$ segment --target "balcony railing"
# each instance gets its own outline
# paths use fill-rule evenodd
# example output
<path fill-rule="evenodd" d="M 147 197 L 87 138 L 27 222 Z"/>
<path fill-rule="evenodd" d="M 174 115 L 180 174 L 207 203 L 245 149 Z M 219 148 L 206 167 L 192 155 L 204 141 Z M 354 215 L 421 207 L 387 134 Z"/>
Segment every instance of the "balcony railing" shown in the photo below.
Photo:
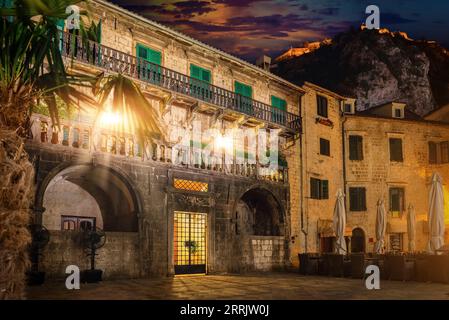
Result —
<path fill-rule="evenodd" d="M 288 168 L 281 165 L 274 169 L 259 163 L 251 163 L 244 159 L 238 159 L 234 156 L 232 164 L 226 163 L 223 158 L 211 157 L 204 154 L 199 150 L 190 150 L 188 155 L 184 150 L 175 150 L 170 146 L 154 143 L 143 147 L 138 144 L 134 136 L 130 134 L 121 133 L 95 127 L 91 123 L 83 121 L 72 121 L 61 119 L 60 130 L 54 130 L 49 116 L 33 114 L 31 118 L 31 125 L 30 139 L 37 143 L 52 145 L 58 145 L 63 148 L 74 150 L 83 150 L 87 152 L 98 152 L 114 156 L 135 160 L 164 163 L 175 167 L 197 169 L 210 173 L 215 173 L 283 183 L 288 183 Z"/>
<path fill-rule="evenodd" d="M 108 71 L 116 72 L 151 84 L 178 93 L 183 94 L 219 107 L 245 114 L 263 121 L 273 123 L 290 130 L 296 132 L 300 131 L 301 121 L 300 116 L 278 109 L 266 104 L 227 90 L 193 78 L 161 66 L 153 64 L 141 58 L 136 57 L 82 38 L 70 33 L 61 33 L 61 49 L 64 56 L 73 58 L 74 60 L 90 64 Z"/>

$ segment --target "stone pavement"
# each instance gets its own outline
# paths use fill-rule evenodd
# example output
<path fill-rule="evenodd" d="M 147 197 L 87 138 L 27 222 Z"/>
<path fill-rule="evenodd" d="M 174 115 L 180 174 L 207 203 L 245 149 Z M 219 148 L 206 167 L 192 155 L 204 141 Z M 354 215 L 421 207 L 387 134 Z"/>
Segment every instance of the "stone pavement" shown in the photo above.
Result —
<path fill-rule="evenodd" d="M 391 281 L 381 281 L 381 290 L 366 290 L 363 280 L 310 276 L 304 276 L 294 273 L 267 273 L 263 274 L 227 275 L 189 276 L 170 278 L 143 279 L 104 281 L 98 284 L 81 284 L 81 290 L 66 290 L 64 279 L 57 282 L 47 282 L 42 287 L 28 287 L 28 299 L 160 299 L 213 299 L 262 300 L 266 299 L 299 300 L 348 299 L 444 299 L 449 300 L 449 285 L 445 284 Z"/>

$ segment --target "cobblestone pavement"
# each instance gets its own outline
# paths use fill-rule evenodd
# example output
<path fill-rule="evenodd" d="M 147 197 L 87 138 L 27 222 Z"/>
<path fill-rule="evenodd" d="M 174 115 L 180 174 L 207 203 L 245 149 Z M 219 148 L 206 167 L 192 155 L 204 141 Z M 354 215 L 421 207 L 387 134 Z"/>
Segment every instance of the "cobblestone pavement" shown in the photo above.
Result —
<path fill-rule="evenodd" d="M 57 282 L 48 282 L 41 286 L 28 288 L 28 299 L 157 299 L 236 299 L 240 300 L 255 299 L 312 300 L 335 299 L 449 299 L 449 285 L 445 284 L 391 281 L 381 281 L 381 290 L 367 290 L 362 280 L 354 279 L 304 276 L 294 273 L 271 273 L 267 274 L 231 275 L 217 275 L 148 279 L 104 281 L 98 284 L 81 284 L 81 290 L 66 290 L 64 280 Z"/>

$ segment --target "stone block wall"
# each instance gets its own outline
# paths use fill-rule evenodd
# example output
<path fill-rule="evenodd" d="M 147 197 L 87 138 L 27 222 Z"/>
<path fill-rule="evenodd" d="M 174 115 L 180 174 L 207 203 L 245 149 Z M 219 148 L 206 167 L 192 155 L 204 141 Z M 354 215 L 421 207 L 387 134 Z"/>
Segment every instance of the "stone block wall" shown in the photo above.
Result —
<path fill-rule="evenodd" d="M 104 279 L 130 278 L 136 278 L 140 276 L 140 258 L 138 239 L 138 233 L 106 232 L 106 244 L 97 251 L 96 264 L 96 268 L 104 271 L 103 275 Z M 90 258 L 86 256 L 86 253 L 79 243 L 79 238 L 80 233 L 75 231 L 50 231 L 50 241 L 44 249 L 41 256 L 39 265 L 40 271 L 45 271 L 47 278 L 61 279 L 66 277 L 65 270 L 68 265 L 76 265 L 82 270 L 90 269 Z"/>

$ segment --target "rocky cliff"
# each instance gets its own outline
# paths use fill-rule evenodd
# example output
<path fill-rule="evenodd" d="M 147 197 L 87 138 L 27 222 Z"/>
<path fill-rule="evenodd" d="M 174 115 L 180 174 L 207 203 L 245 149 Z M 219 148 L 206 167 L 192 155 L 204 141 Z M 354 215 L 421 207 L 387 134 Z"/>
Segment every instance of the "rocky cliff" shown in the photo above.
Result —
<path fill-rule="evenodd" d="M 377 30 L 362 29 L 352 30 L 338 35 L 331 40 L 327 39 L 319 43 L 306 43 L 303 48 L 293 48 L 277 58 L 271 71 L 294 83 L 300 84 L 305 81 L 309 81 L 344 95 L 357 98 L 357 110 L 364 110 L 383 103 L 393 101 L 406 102 L 411 110 L 421 115 L 425 114 L 436 108 L 449 104 L 449 51 L 433 41 L 415 40 L 410 39 L 404 32 L 391 32 L 385 29 Z"/>

